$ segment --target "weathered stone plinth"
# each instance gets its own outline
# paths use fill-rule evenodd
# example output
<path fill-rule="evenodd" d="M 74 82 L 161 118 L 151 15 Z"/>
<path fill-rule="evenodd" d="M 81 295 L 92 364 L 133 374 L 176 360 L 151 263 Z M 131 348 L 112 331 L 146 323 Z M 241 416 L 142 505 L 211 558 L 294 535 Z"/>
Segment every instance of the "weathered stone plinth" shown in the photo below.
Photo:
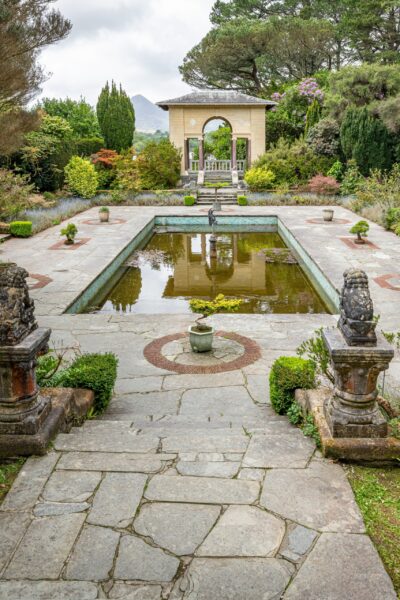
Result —
<path fill-rule="evenodd" d="M 380 372 L 386 370 L 394 355 L 394 351 L 381 334 L 377 334 L 377 346 L 349 346 L 340 330 L 336 328 L 331 328 L 323 331 L 323 336 L 328 349 L 335 374 L 335 386 L 333 392 L 327 401 L 324 410 L 327 423 L 333 437 L 346 438 L 373 438 L 386 437 L 388 433 L 387 423 L 380 411 L 376 401 L 378 393 L 377 388 L 377 379 Z"/>
<path fill-rule="evenodd" d="M 0 346 L 0 434 L 24 434 L 33 435 L 37 433 L 42 426 L 50 411 L 51 407 L 50 401 L 39 394 L 39 390 L 36 381 L 35 370 L 37 355 L 46 350 L 51 331 L 47 329 L 38 328 L 31 333 L 18 344 L 11 346 Z"/>
<path fill-rule="evenodd" d="M 313 390 L 296 390 L 296 401 L 303 409 L 305 413 L 312 414 L 320 436 L 321 442 L 321 451 L 325 457 L 350 462 L 380 464 L 392 463 L 397 464 L 400 459 L 400 440 L 391 436 L 380 438 L 375 437 L 371 438 L 361 437 L 357 438 L 333 437 L 327 422 L 324 408 L 331 397 L 331 390 L 327 388 L 320 388 Z"/>
<path fill-rule="evenodd" d="M 94 396 L 85 392 L 77 399 L 74 391 L 54 390 L 52 394 L 41 394 L 37 385 L 35 371 L 38 356 L 47 351 L 51 330 L 44 328 L 38 328 L 34 315 L 34 304 L 30 297 L 26 280 L 29 272 L 12 263 L 0 265 L 0 457 L 36 454 L 44 454 L 50 441 L 60 429 L 66 430 L 75 417 L 79 417 L 82 410 L 89 409 Z"/>

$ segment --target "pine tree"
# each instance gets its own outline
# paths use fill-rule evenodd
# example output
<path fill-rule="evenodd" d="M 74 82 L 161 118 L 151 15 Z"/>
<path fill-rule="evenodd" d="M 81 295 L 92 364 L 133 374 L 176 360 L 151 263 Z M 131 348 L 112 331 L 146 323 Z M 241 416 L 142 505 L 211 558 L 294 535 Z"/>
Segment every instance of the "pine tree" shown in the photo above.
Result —
<path fill-rule="evenodd" d="M 393 162 L 393 152 L 391 135 L 380 119 L 370 115 L 367 108 L 351 108 L 346 111 L 341 127 L 340 134 L 341 144 L 343 152 L 347 160 L 354 159 L 363 175 L 368 176 L 371 169 L 389 169 Z"/>
<path fill-rule="evenodd" d="M 119 90 L 113 80 L 110 90 L 108 82 L 101 92 L 98 99 L 97 106 L 97 115 L 101 131 L 107 148 L 119 152 L 126 150 L 132 145 L 135 128 L 135 115 L 134 108 L 131 101 L 125 91 L 120 87 Z"/>

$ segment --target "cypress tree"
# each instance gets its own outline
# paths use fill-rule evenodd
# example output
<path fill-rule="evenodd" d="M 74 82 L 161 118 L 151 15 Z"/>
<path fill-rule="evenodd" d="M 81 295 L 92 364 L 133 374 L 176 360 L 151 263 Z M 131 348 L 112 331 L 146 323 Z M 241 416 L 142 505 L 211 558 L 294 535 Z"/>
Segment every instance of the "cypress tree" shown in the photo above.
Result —
<path fill-rule="evenodd" d="M 135 115 L 134 108 L 130 99 L 120 85 L 119 90 L 113 80 L 110 90 L 108 82 L 101 92 L 98 99 L 96 110 L 101 131 L 107 148 L 119 152 L 126 150 L 132 146 L 134 132 L 135 130 Z"/>
<path fill-rule="evenodd" d="M 305 134 L 307 134 L 310 129 L 320 121 L 321 115 L 321 107 L 318 101 L 315 98 L 308 108 L 306 115 L 306 121 Z"/>
<path fill-rule="evenodd" d="M 347 160 L 354 159 L 363 175 L 367 176 L 370 172 L 370 170 L 375 168 L 383 170 L 390 168 L 393 162 L 392 138 L 388 130 L 380 119 L 370 115 L 367 108 L 351 108 L 346 111 L 341 127 L 340 134 L 341 144 L 343 152 Z"/>

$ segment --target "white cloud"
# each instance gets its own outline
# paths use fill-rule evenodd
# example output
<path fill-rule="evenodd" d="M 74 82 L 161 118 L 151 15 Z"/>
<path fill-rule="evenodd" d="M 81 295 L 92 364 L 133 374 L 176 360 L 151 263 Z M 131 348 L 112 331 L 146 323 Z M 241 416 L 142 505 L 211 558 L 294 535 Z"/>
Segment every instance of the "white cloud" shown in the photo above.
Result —
<path fill-rule="evenodd" d="M 40 61 L 51 76 L 43 87 L 43 96 L 80 98 L 81 94 L 94 104 L 105 81 L 113 79 L 131 95 L 142 94 L 154 102 L 186 93 L 190 89 L 181 80 L 178 68 L 188 50 L 204 36 L 210 28 L 209 15 L 214 0 L 59 0 L 55 5 L 73 24 L 73 30 L 67 39 L 43 51 Z"/>

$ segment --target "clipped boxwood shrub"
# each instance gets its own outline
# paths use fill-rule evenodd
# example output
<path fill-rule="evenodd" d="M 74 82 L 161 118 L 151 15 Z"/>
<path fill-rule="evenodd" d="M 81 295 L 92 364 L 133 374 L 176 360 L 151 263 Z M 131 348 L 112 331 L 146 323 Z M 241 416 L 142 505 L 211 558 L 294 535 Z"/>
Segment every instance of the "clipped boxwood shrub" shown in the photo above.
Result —
<path fill-rule="evenodd" d="M 238 195 L 237 201 L 238 205 L 243 206 L 249 205 L 248 204 L 247 196 L 243 195 L 239 196 Z"/>
<path fill-rule="evenodd" d="M 32 236 L 32 222 L 28 221 L 12 221 L 9 228 L 11 234 L 16 237 L 20 237 L 24 238 Z"/>
<path fill-rule="evenodd" d="M 189 195 L 184 197 L 184 205 L 187 206 L 192 206 L 195 204 L 196 200 L 197 199 L 193 196 Z"/>
<path fill-rule="evenodd" d="M 111 399 L 117 375 L 118 358 L 112 353 L 99 354 L 95 353 L 88 353 L 80 356 L 73 361 L 70 366 L 63 370 L 55 372 L 57 373 L 48 379 L 38 378 L 39 385 L 46 387 L 67 387 L 89 389 L 94 392 L 94 414 L 101 414 L 107 407 Z"/>
<path fill-rule="evenodd" d="M 315 387 L 316 383 L 316 370 L 315 365 L 312 361 L 296 357 L 288 357 L 282 356 L 276 360 L 272 366 L 269 379 L 270 387 L 270 395 L 271 403 L 275 411 L 279 414 L 285 414 L 293 403 L 295 390 L 299 388 L 302 389 L 310 389 Z"/>

